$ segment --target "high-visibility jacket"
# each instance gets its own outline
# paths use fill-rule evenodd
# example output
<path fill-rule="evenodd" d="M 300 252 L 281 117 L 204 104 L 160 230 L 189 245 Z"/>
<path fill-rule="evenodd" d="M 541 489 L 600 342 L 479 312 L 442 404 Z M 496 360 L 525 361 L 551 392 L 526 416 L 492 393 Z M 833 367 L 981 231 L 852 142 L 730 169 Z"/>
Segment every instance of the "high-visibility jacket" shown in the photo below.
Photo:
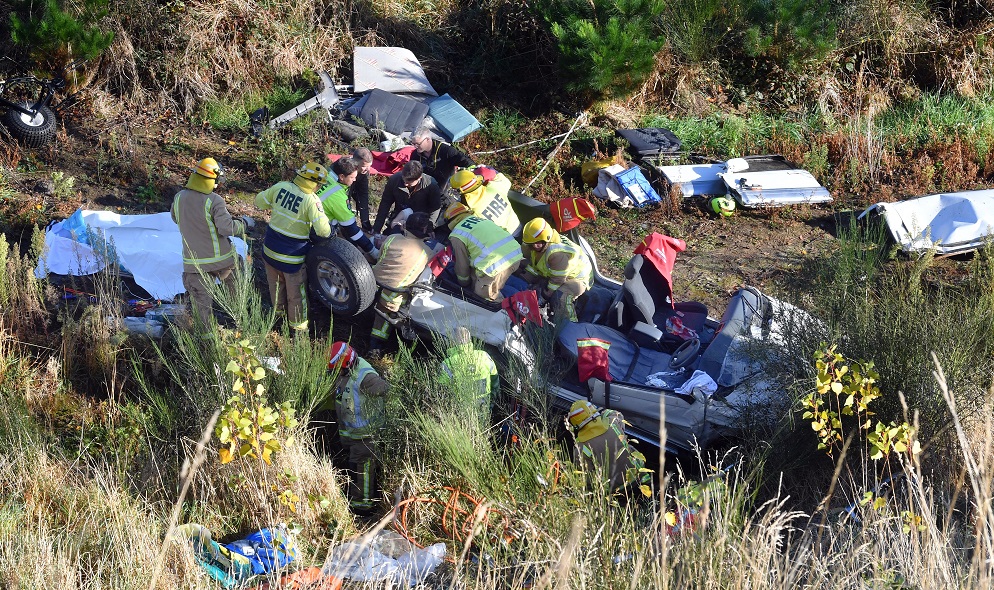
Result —
<path fill-rule="evenodd" d="M 511 184 L 510 180 L 501 173 L 497 173 L 495 177 L 491 180 L 472 191 L 463 194 L 463 198 L 475 215 L 492 221 L 512 235 L 518 234 L 521 227 L 520 221 L 514 212 L 507 197 Z"/>
<path fill-rule="evenodd" d="M 484 408 L 489 409 L 492 394 L 497 385 L 498 374 L 496 365 L 490 356 L 484 351 L 476 349 L 472 343 L 468 343 L 451 347 L 447 350 L 446 357 L 440 365 L 442 382 L 458 388 L 468 388 Z"/>
<path fill-rule="evenodd" d="M 467 216 L 454 227 L 449 236 L 451 240 L 457 240 L 465 245 L 469 258 L 468 263 L 471 268 L 482 274 L 492 277 L 511 266 L 519 263 L 523 257 L 520 246 L 513 236 L 492 221 L 479 217 Z M 455 262 L 457 278 L 462 281 L 468 280 L 470 276 L 461 276 L 461 261 L 457 258 Z M 454 254 L 460 251 L 454 248 Z"/>
<path fill-rule="evenodd" d="M 546 278 L 548 282 L 548 289 L 552 291 L 556 290 L 565 282 L 572 279 L 584 282 L 589 289 L 593 282 L 593 267 L 587 255 L 580 247 L 564 236 L 560 236 L 560 243 L 550 242 L 542 252 L 531 250 L 530 257 L 526 270 L 534 275 Z"/>
<path fill-rule="evenodd" d="M 228 237 L 244 233 L 245 227 L 241 220 L 234 220 L 228 212 L 223 199 L 215 193 L 206 194 L 190 189 L 183 189 L 176 194 L 171 209 L 171 218 L 178 224 L 183 243 L 183 252 L 184 272 L 210 272 L 232 267 L 235 263 L 236 253 Z"/>
<path fill-rule="evenodd" d="M 323 189 L 317 192 L 317 197 L 321 204 L 324 212 L 333 225 L 348 225 L 355 222 L 356 217 L 353 211 L 349 208 L 348 201 L 348 189 L 337 182 L 330 182 L 325 185 Z"/>
<path fill-rule="evenodd" d="M 263 252 L 267 261 L 275 267 L 286 272 L 296 272 L 304 261 L 310 245 L 309 239 L 311 228 L 319 237 L 327 237 L 331 235 L 330 223 L 315 194 L 305 192 L 293 182 L 282 181 L 258 194 L 255 200 L 256 207 L 272 211 L 272 216 L 265 236 Z"/>
<path fill-rule="evenodd" d="M 603 410 L 600 417 L 584 426 L 576 435 L 577 440 L 575 450 L 576 460 L 583 463 L 591 472 L 598 473 L 608 481 L 611 491 L 617 491 L 631 484 L 647 484 L 651 474 L 641 471 L 645 466 L 644 457 L 632 448 L 624 432 L 624 418 L 620 413 L 612 410 Z M 591 437 L 584 436 L 584 430 L 599 430 L 601 432 Z"/>
<path fill-rule="evenodd" d="M 341 235 L 353 242 L 357 247 L 371 255 L 375 254 L 375 249 L 373 244 L 365 234 L 360 227 L 355 214 L 348 205 L 348 188 L 332 180 L 317 195 L 323 210 L 329 219 L 331 224 L 338 227 Z"/>
<path fill-rule="evenodd" d="M 367 438 L 373 435 L 378 428 L 382 427 L 385 416 L 385 399 L 389 386 L 364 358 L 358 357 L 344 386 L 335 392 L 335 400 L 340 436 L 353 439 Z"/>
<path fill-rule="evenodd" d="M 378 284 L 394 289 L 401 289 L 413 283 L 426 267 L 430 258 L 433 254 L 423 240 L 406 232 L 402 234 L 390 235 L 381 246 L 379 258 L 373 268 L 373 274 Z"/>

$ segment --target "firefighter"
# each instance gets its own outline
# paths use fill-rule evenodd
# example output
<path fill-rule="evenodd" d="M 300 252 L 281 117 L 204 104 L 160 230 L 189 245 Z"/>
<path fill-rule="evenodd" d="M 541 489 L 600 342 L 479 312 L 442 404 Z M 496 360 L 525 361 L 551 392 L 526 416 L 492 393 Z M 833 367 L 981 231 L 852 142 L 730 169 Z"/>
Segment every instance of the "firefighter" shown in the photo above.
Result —
<path fill-rule="evenodd" d="M 593 285 L 593 267 L 589 258 L 581 247 L 557 232 L 544 218 L 535 218 L 528 222 L 522 230 L 522 248 L 526 263 L 523 276 L 530 284 L 537 285 L 541 290 L 541 295 L 548 300 L 554 300 L 559 294 L 569 296 L 574 299 L 584 294 Z"/>
<path fill-rule="evenodd" d="M 520 222 L 513 210 L 507 197 L 512 182 L 504 175 L 489 167 L 480 166 L 474 169 L 459 169 L 450 178 L 450 186 L 459 192 L 461 200 L 473 211 L 476 216 L 483 217 L 492 221 L 512 235 L 518 235 L 521 229 Z"/>
<path fill-rule="evenodd" d="M 464 287 L 471 286 L 475 294 L 491 301 L 501 301 L 503 297 L 500 292 L 509 278 L 517 270 L 523 259 L 521 247 L 509 233 L 488 219 L 474 216 L 467 205 L 460 203 L 454 203 L 447 208 L 444 217 L 451 231 L 449 236 L 453 254 L 455 276 L 460 285 Z"/>
<path fill-rule="evenodd" d="M 355 214 L 350 208 L 348 202 L 348 188 L 355 182 L 359 172 L 358 166 L 352 158 L 341 158 L 332 164 L 332 169 L 338 177 L 337 182 L 333 181 L 329 182 L 316 194 L 323 210 L 332 225 L 338 228 L 339 233 L 368 255 L 371 260 L 375 260 L 380 252 L 360 227 Z"/>
<path fill-rule="evenodd" d="M 631 446 L 624 431 L 624 418 L 621 413 L 611 410 L 601 410 L 586 400 L 577 400 L 572 404 L 568 417 L 568 422 L 575 430 L 574 462 L 584 465 L 588 472 L 607 483 L 611 492 L 625 491 L 630 486 L 648 484 L 651 475 L 645 471 L 645 457 Z"/>
<path fill-rule="evenodd" d="M 424 242 L 433 237 L 433 225 L 427 214 L 419 212 L 413 214 L 408 218 L 406 228 L 403 233 L 388 236 L 380 249 L 379 257 L 373 268 L 373 273 L 377 283 L 382 287 L 376 306 L 370 341 L 370 351 L 380 351 L 389 339 L 393 327 L 385 316 L 394 316 L 402 307 L 408 295 L 394 291 L 405 288 L 412 284 L 425 269 L 434 252 Z"/>
<path fill-rule="evenodd" d="M 411 159 L 422 164 L 424 173 L 434 178 L 439 186 L 444 186 L 457 167 L 470 167 L 475 164 L 471 158 L 461 151 L 450 144 L 433 139 L 428 129 L 422 128 L 416 131 L 412 139 L 415 150 L 412 154 Z"/>
<path fill-rule="evenodd" d="M 352 511 L 362 514 L 367 513 L 374 508 L 377 491 L 375 437 L 384 426 L 386 398 L 389 392 L 389 385 L 365 359 L 359 357 L 349 343 L 338 341 L 333 343 L 329 354 L 328 373 L 333 378 L 331 394 L 317 410 L 329 409 L 333 402 L 338 419 L 340 440 L 348 454 L 349 474 L 349 485 L 348 494 Z"/>
<path fill-rule="evenodd" d="M 488 353 L 474 347 L 470 332 L 465 326 L 458 326 L 453 331 L 446 354 L 440 366 L 440 381 L 453 392 L 472 395 L 473 406 L 479 411 L 481 425 L 488 428 L 493 394 L 498 391 L 499 385 L 498 371 L 495 363 Z"/>
<path fill-rule="evenodd" d="M 183 243 L 183 284 L 189 295 L 194 316 L 201 327 L 209 326 L 212 319 L 212 287 L 219 281 L 223 288 L 230 291 L 234 286 L 233 271 L 238 257 L 229 238 L 234 235 L 245 234 L 245 228 L 255 224 L 248 216 L 234 220 L 227 210 L 223 198 L 213 191 L 224 175 L 223 168 L 212 158 L 207 157 L 200 161 L 191 174 L 185 188 L 176 194 L 171 209 L 172 220 L 178 224 Z"/>
<path fill-rule="evenodd" d="M 403 227 L 408 216 L 416 212 L 426 213 L 434 226 L 441 211 L 441 190 L 435 179 L 423 172 L 422 164 L 417 161 L 410 161 L 404 165 L 401 171 L 390 176 L 384 189 L 373 226 L 373 232 L 378 233 L 387 225 L 387 233 L 395 226 Z"/>
<path fill-rule="evenodd" d="M 263 255 L 272 303 L 278 314 L 285 314 L 292 329 L 305 332 L 308 327 L 305 259 L 310 246 L 310 232 L 323 239 L 331 235 L 331 226 L 315 193 L 316 189 L 327 180 L 327 170 L 315 162 L 308 162 L 297 170 L 293 182 L 283 181 L 256 195 L 255 207 L 273 212 L 264 240 Z"/>

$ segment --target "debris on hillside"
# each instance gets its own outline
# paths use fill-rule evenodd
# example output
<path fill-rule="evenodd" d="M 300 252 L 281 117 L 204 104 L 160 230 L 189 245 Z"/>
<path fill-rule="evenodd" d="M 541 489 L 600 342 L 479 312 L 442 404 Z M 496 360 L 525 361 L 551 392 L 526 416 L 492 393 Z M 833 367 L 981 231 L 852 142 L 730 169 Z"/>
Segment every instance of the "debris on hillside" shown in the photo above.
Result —
<path fill-rule="evenodd" d="M 384 151 L 391 145 L 397 146 L 396 138 L 407 138 L 415 129 L 427 128 L 439 139 L 451 142 L 458 141 L 481 127 L 481 123 L 449 94 L 439 95 L 428 80 L 420 63 L 411 51 L 397 47 L 357 47 L 354 53 L 353 85 L 335 85 L 327 72 L 319 72 L 322 87 L 317 89 L 314 96 L 289 111 L 269 120 L 268 108 L 264 107 L 252 114 L 253 133 L 260 135 L 266 127 L 276 129 L 318 108 L 326 109 L 334 127 L 348 141 L 373 133 L 379 133 L 387 144 Z"/>

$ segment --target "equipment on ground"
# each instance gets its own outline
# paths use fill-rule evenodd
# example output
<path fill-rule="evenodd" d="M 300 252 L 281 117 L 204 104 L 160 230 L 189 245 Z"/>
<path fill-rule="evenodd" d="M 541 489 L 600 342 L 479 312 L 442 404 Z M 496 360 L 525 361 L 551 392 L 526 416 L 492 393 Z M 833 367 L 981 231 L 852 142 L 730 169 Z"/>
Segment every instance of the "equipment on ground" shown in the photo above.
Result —
<path fill-rule="evenodd" d="M 78 60 L 71 63 L 58 75 L 51 78 L 40 78 L 30 75 L 0 80 L 0 111 L 4 111 L 0 119 L 13 137 L 19 140 L 27 147 L 44 147 L 54 138 L 56 130 L 56 111 L 65 109 L 74 104 L 77 93 L 73 93 L 57 103 L 53 103 L 55 93 L 67 87 L 66 76 L 83 65 L 84 60 Z"/>

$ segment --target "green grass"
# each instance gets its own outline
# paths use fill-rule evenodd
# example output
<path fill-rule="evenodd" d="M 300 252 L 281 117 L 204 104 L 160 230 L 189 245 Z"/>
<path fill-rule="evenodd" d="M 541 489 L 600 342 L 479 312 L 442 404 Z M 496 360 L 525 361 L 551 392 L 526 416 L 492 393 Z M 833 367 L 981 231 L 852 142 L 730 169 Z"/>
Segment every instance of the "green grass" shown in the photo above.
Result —
<path fill-rule="evenodd" d="M 423 544 L 445 541 L 452 561 L 440 585 L 489 590 L 526 587 L 617 588 L 949 587 L 984 588 L 991 584 L 992 490 L 986 474 L 994 463 L 988 435 L 993 408 L 985 390 L 991 374 L 994 260 L 981 255 L 973 261 L 969 279 L 953 285 L 937 281 L 932 258 L 892 261 L 879 233 L 843 231 L 835 254 L 805 270 L 812 287 L 801 299 L 832 330 L 847 356 L 875 361 L 882 377 L 881 419 L 902 415 L 897 390 L 917 414 L 927 454 L 922 466 L 895 463 L 890 470 L 906 473 L 876 507 L 856 502 L 886 471 L 850 458 L 839 465 L 805 454 L 815 446 L 808 425 L 784 423 L 784 434 L 753 441 L 720 462 L 733 467 L 701 488 L 676 471 L 659 474 L 652 499 L 626 504 L 611 498 L 576 465 L 542 394 L 544 382 L 562 378 L 550 356 L 538 356 L 533 367 L 502 367 L 509 393 L 523 398 L 536 418 L 519 429 L 519 444 L 508 446 L 480 420 L 464 383 L 448 388 L 437 380 L 439 349 L 403 349 L 380 369 L 392 384 L 389 427 L 381 439 L 384 493 L 422 500 L 409 513 L 409 531 Z M 215 440 L 209 444 L 180 513 L 180 523 L 198 522 L 223 537 L 284 521 L 300 527 L 301 563 L 321 565 L 325 550 L 355 534 L 356 526 L 345 507 L 343 474 L 315 449 L 306 411 L 322 396 L 327 342 L 277 333 L 250 274 L 243 273 L 234 292 L 220 297 L 219 306 L 235 319 L 235 328 L 197 334 L 177 327 L 158 345 L 132 343 L 106 359 L 135 386 L 116 399 L 78 390 L 66 365 L 113 344 L 113 335 L 67 322 L 58 339 L 71 339 L 88 330 L 91 341 L 71 358 L 67 348 L 27 346 L 0 321 L 0 582 L 5 588 L 146 588 L 179 493 L 183 468 L 210 416 L 231 393 L 225 345 L 236 333 L 257 346 L 258 355 L 280 357 L 282 374 L 270 371 L 264 383 L 271 402 L 295 402 L 304 422 L 295 433 L 298 443 L 275 455 L 273 466 L 247 460 L 220 465 Z M 162 572 L 152 588 L 215 588 L 181 544 L 167 542 Z M 698 509 L 699 528 L 687 535 L 664 534 L 665 524 L 690 507 Z M 29 277 L 5 284 L 5 301 L 30 299 L 43 285 Z M 527 334 L 537 350 L 550 350 L 556 331 L 550 327 Z M 298 495 L 293 511 L 275 499 L 286 488 Z M 931 351 L 940 356 L 946 379 L 932 377 Z M 683 468 L 709 477 L 714 467 L 683 462 Z M 791 341 L 795 351 L 818 345 L 800 336 Z M 944 466 L 966 478 L 959 487 Z M 802 393 L 811 383 L 802 378 L 793 387 Z M 955 412 L 943 399 L 955 398 Z"/>
<path fill-rule="evenodd" d="M 249 93 L 240 99 L 225 99 L 205 101 L 201 107 L 200 117 L 218 131 L 247 131 L 250 126 L 250 114 L 262 106 L 267 106 L 272 116 L 276 116 L 288 110 L 303 101 L 312 94 L 310 88 L 296 88 L 284 83 L 274 85 L 270 91 L 264 94 L 256 93 Z"/>

